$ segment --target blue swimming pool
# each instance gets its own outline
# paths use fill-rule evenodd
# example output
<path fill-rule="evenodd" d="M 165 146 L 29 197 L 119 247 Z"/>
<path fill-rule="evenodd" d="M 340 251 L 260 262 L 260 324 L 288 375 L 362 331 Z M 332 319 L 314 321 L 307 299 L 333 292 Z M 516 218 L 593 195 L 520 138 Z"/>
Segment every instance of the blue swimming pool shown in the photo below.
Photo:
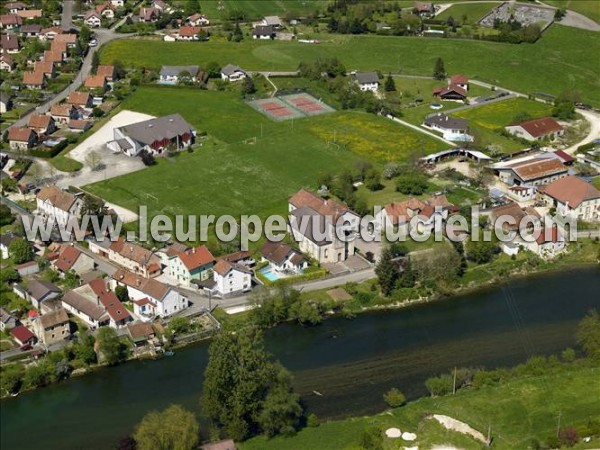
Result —
<path fill-rule="evenodd" d="M 259 270 L 261 271 L 260 272 L 264 277 L 273 282 L 278 280 L 281 278 L 277 273 L 273 271 L 269 264 L 263 268 Z"/>

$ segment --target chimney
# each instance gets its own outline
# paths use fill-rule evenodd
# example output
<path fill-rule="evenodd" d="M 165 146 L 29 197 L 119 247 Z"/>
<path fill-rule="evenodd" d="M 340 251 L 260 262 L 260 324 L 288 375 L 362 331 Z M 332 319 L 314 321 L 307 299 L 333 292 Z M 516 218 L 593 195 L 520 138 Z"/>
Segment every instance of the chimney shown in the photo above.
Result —
<path fill-rule="evenodd" d="M 99 296 L 96 296 L 97 307 L 98 306 L 100 306 L 100 303 Z"/>
<path fill-rule="evenodd" d="M 194 246 L 192 249 L 192 253 L 195 254 L 196 253 L 196 249 Z"/>

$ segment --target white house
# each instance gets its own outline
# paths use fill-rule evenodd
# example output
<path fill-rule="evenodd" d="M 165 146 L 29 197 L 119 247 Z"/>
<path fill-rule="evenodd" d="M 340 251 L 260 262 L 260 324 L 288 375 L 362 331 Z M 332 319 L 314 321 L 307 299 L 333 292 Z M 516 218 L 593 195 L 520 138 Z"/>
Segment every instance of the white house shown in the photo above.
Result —
<path fill-rule="evenodd" d="M 379 85 L 379 78 L 377 72 L 353 72 L 351 76 L 352 81 L 358 85 L 362 91 L 366 91 L 377 92 Z"/>
<path fill-rule="evenodd" d="M 512 186 L 508 189 L 508 193 L 509 197 L 518 202 L 524 202 L 529 201 L 534 199 L 536 195 L 537 189 L 535 186 L 522 185 L 518 186 Z"/>
<path fill-rule="evenodd" d="M 221 258 L 213 268 L 213 279 L 215 283 L 215 290 L 222 296 L 239 292 L 249 291 L 251 288 L 251 282 L 252 274 L 251 270 L 239 265 L 231 263 Z"/>
<path fill-rule="evenodd" d="M 473 137 L 468 134 L 468 121 L 464 119 L 454 118 L 448 116 L 444 114 L 439 113 L 428 117 L 424 121 L 422 125 L 427 128 L 441 133 L 444 139 L 451 141 L 465 142 L 469 142 L 473 141 Z"/>
<path fill-rule="evenodd" d="M 95 11 L 103 17 L 110 19 L 114 19 L 115 15 L 114 8 L 115 8 L 111 3 L 110 1 L 107 1 L 102 4 L 96 6 Z"/>
<path fill-rule="evenodd" d="M 191 66 L 162 66 L 159 77 L 159 83 L 164 84 L 174 84 L 178 83 L 181 77 L 181 73 L 189 77 L 190 81 L 197 82 L 197 77 L 199 70 L 199 66 Z"/>
<path fill-rule="evenodd" d="M 228 64 L 221 69 L 221 79 L 233 82 L 241 80 L 248 76 L 244 70 L 237 66 L 230 64 Z"/>
<path fill-rule="evenodd" d="M 202 15 L 203 14 L 196 13 L 186 19 L 190 25 L 195 26 L 206 26 L 210 25 L 210 22 L 206 16 Z"/>
<path fill-rule="evenodd" d="M 153 154 L 159 155 L 168 150 L 181 150 L 193 144 L 196 133 L 195 129 L 178 114 L 171 115 L 152 119 L 113 129 L 113 134 L 114 140 L 106 144 L 112 151 L 120 151 L 124 153 L 128 156 L 137 156 L 143 149 Z"/>
<path fill-rule="evenodd" d="M 252 34 L 253 39 L 260 39 L 265 40 L 274 39 L 276 35 L 275 28 L 271 25 L 266 26 L 258 25 L 253 29 Z"/>
<path fill-rule="evenodd" d="M 534 242 L 528 243 L 525 246 L 544 259 L 552 259 L 566 250 L 566 245 L 564 237 L 555 224 L 552 228 L 541 230 L 539 235 Z"/>
<path fill-rule="evenodd" d="M 124 6 L 125 1 L 123 0 L 110 0 L 111 5 L 115 8 L 122 7 Z"/>
<path fill-rule="evenodd" d="M 582 220 L 588 222 L 596 222 L 600 221 L 600 191 L 591 184 L 575 176 L 567 176 L 540 188 L 538 191 L 540 199 L 545 202 L 547 206 L 555 207 L 558 214 L 578 220 Z"/>
<path fill-rule="evenodd" d="M 282 27 L 282 23 L 281 19 L 277 16 L 266 16 L 256 25 L 259 26 L 271 26 L 275 29 L 278 29 Z"/>
<path fill-rule="evenodd" d="M 11 150 L 26 150 L 32 147 L 36 144 L 37 138 L 37 134 L 31 129 L 27 127 L 13 127 L 8 130 L 8 137 L 9 145 Z"/>
<path fill-rule="evenodd" d="M 321 263 L 328 262 L 339 262 L 344 261 L 355 252 L 354 240 L 359 229 L 360 217 L 346 206 L 334 200 L 326 200 L 311 192 L 302 189 L 290 198 L 288 204 L 288 209 L 291 214 L 289 228 L 301 251 L 308 254 Z M 343 240 L 338 236 L 344 236 Z"/>
<path fill-rule="evenodd" d="M 290 245 L 282 243 L 267 241 L 261 248 L 260 252 L 263 262 L 269 262 L 271 269 L 277 272 L 286 273 L 293 273 L 297 274 L 302 272 L 308 265 L 308 260 L 299 252 L 293 249 Z"/>
<path fill-rule="evenodd" d="M 93 11 L 85 15 L 84 22 L 88 27 L 93 28 L 97 28 L 101 26 L 101 18 L 100 14 L 99 14 L 94 11 Z"/>
<path fill-rule="evenodd" d="M 62 190 L 54 185 L 43 187 L 36 196 L 36 213 L 47 219 L 54 218 L 59 226 L 65 226 L 70 219 L 78 219 L 80 215 L 80 211 L 83 204 L 82 196 L 77 196 Z"/>
<path fill-rule="evenodd" d="M 168 259 L 168 274 L 170 278 L 177 281 L 177 283 L 188 286 L 192 285 L 194 281 L 203 281 L 209 278 L 211 274 L 210 272 L 215 262 L 215 258 L 204 244 L 197 247 L 185 250 Z"/>
<path fill-rule="evenodd" d="M 126 286 L 130 297 L 134 304 L 134 313 L 147 319 L 159 316 L 164 318 L 185 309 L 189 306 L 189 302 L 186 296 L 179 291 L 169 286 L 154 279 L 148 279 L 132 273 L 124 269 L 119 269 L 116 273 L 112 275 L 112 284 Z"/>
<path fill-rule="evenodd" d="M 11 234 L 7 233 L 5 234 L 0 235 L 0 249 L 1 257 L 2 259 L 6 259 L 10 257 L 9 251 L 9 247 L 12 242 L 15 238 L 15 236 Z"/>

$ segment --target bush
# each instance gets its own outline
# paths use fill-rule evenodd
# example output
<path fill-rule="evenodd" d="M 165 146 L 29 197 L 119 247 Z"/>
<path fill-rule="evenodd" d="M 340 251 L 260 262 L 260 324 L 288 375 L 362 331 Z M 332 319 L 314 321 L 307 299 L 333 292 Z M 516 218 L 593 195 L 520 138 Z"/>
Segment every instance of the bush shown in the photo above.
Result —
<path fill-rule="evenodd" d="M 314 428 L 319 426 L 320 425 L 318 417 L 313 413 L 312 413 L 308 415 L 307 420 L 307 426 L 310 427 Z"/>
<path fill-rule="evenodd" d="M 426 380 L 425 384 L 432 397 L 443 396 L 453 392 L 453 377 L 448 374 L 445 374 L 438 377 L 432 377 Z"/>
<path fill-rule="evenodd" d="M 385 402 L 392 408 L 397 408 L 404 405 L 406 402 L 406 397 L 401 391 L 396 388 L 391 388 L 383 397 Z"/>

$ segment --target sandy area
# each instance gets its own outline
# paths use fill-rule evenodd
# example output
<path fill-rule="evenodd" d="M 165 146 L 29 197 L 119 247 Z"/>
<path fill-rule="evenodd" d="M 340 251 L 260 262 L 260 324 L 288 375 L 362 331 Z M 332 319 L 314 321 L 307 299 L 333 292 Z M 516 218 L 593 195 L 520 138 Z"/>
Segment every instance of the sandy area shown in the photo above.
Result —
<path fill-rule="evenodd" d="M 450 430 L 469 435 L 478 440 L 484 443 L 488 443 L 486 437 L 480 432 L 474 429 L 467 424 L 456 419 L 443 415 L 439 415 L 435 414 L 431 417 L 438 421 L 441 425 Z"/>

